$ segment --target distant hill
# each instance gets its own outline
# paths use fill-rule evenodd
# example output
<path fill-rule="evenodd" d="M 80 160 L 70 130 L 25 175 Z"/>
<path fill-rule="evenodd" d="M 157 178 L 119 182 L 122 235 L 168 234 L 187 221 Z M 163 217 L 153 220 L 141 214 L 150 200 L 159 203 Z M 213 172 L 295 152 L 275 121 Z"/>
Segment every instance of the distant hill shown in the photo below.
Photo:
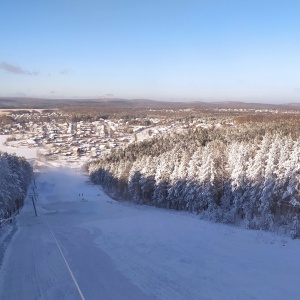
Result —
<path fill-rule="evenodd" d="M 250 103 L 235 101 L 207 102 L 198 101 L 190 102 L 175 102 L 159 101 L 148 99 L 133 99 L 131 100 L 119 98 L 80 99 L 48 99 L 40 98 L 0 97 L 0 109 L 14 109 L 18 108 L 23 109 L 44 109 L 65 108 L 74 106 L 79 107 L 104 107 L 133 108 L 158 109 L 185 109 L 189 108 L 208 109 L 213 109 L 217 108 L 224 109 L 287 109 L 289 110 L 300 109 L 300 103 L 277 104 Z"/>

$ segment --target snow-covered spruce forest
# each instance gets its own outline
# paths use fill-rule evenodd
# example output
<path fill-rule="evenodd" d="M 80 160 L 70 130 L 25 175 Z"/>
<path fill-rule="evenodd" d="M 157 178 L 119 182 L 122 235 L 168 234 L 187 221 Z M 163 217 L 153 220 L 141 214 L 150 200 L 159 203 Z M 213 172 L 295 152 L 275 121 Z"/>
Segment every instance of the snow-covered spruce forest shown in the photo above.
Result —
<path fill-rule="evenodd" d="M 251 229 L 262 229 L 272 231 L 290 232 L 293 239 L 299 237 L 300 187 L 300 137 L 299 126 L 292 120 L 271 122 L 245 123 L 236 127 L 223 129 L 196 129 L 184 134 L 174 134 L 129 145 L 127 148 L 114 151 L 109 155 L 87 165 L 92 182 L 103 185 L 104 190 L 116 199 L 125 199 L 141 204 L 145 204 L 177 210 L 183 210 L 198 214 L 204 218 L 219 222 L 234 224 Z"/>
<path fill-rule="evenodd" d="M 0 151 L 0 221 L 9 217 L 23 205 L 23 202 L 27 192 L 27 189 L 31 181 L 33 172 L 31 167 L 29 163 L 24 157 L 20 157 Z"/>

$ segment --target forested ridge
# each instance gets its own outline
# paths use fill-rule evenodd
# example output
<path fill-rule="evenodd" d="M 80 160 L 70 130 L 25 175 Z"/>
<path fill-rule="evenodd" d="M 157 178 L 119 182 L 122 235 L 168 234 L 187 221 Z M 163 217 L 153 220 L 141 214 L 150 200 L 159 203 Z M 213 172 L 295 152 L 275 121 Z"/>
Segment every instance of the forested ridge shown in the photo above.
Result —
<path fill-rule="evenodd" d="M 3 152 L 0 151 L 0 221 L 5 219 L 9 217 L 22 206 L 27 192 L 27 190 L 32 178 L 33 172 L 32 168 L 28 162 L 24 157 L 20 157 Z"/>
<path fill-rule="evenodd" d="M 247 228 L 256 229 L 263 229 L 273 231 L 282 228 L 290 230 L 292 238 L 299 237 L 300 187 L 300 127 L 297 118 L 268 121 L 242 122 L 236 126 L 232 127 L 204 129 L 191 129 L 184 133 L 175 133 L 147 140 L 143 142 L 131 144 L 124 149 L 119 149 L 96 161 L 91 162 L 88 166 L 91 180 L 95 183 L 101 184 L 106 191 L 118 199 L 126 199 L 138 203 L 179 210 L 184 210 L 199 214 L 201 217 L 220 222 L 243 225 Z"/>

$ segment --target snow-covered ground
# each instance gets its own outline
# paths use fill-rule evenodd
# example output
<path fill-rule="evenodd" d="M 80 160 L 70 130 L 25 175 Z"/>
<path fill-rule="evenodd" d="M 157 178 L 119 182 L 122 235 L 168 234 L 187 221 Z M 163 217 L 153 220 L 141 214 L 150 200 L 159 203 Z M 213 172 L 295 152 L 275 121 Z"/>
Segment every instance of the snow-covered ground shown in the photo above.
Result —
<path fill-rule="evenodd" d="M 15 227 L 17 231 L 1 249 L 5 251 L 0 272 L 0 300 L 33 299 L 155 299 L 274 299 L 283 299 L 296 300 L 300 299 L 299 281 L 300 277 L 300 262 L 299 257 L 300 241 L 264 232 L 250 231 L 199 220 L 197 216 L 149 207 L 117 202 L 108 197 L 100 188 L 91 184 L 87 176 L 70 169 L 55 168 L 39 175 L 36 181 L 38 197 L 37 206 L 38 217 L 35 217 L 30 198 L 26 199 L 26 204 L 18 218 Z M 69 265 L 69 271 L 63 257 Z"/>
<path fill-rule="evenodd" d="M 31 159 L 36 158 L 37 150 L 37 148 L 19 147 L 11 147 L 3 145 L 3 144 L 9 136 L 7 135 L 0 135 L 0 149 L 1 151 L 13 154 L 14 153 L 19 156 L 22 156 L 28 159 Z"/>

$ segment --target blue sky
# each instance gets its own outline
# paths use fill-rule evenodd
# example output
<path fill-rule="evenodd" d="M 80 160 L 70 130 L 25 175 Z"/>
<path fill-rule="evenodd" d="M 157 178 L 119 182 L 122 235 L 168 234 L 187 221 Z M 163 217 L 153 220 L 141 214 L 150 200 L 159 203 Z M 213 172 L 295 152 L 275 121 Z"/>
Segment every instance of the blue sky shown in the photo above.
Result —
<path fill-rule="evenodd" d="M 159 100 L 201 100 L 205 101 L 232 100 L 282 103 L 300 101 L 300 1 L 252 0 L 213 0 L 199 1 L 155 0 L 150 1 L 116 0 L 25 0 L 0 0 L 0 96 L 23 96 L 53 98 L 96 97 L 148 98 Z"/>

